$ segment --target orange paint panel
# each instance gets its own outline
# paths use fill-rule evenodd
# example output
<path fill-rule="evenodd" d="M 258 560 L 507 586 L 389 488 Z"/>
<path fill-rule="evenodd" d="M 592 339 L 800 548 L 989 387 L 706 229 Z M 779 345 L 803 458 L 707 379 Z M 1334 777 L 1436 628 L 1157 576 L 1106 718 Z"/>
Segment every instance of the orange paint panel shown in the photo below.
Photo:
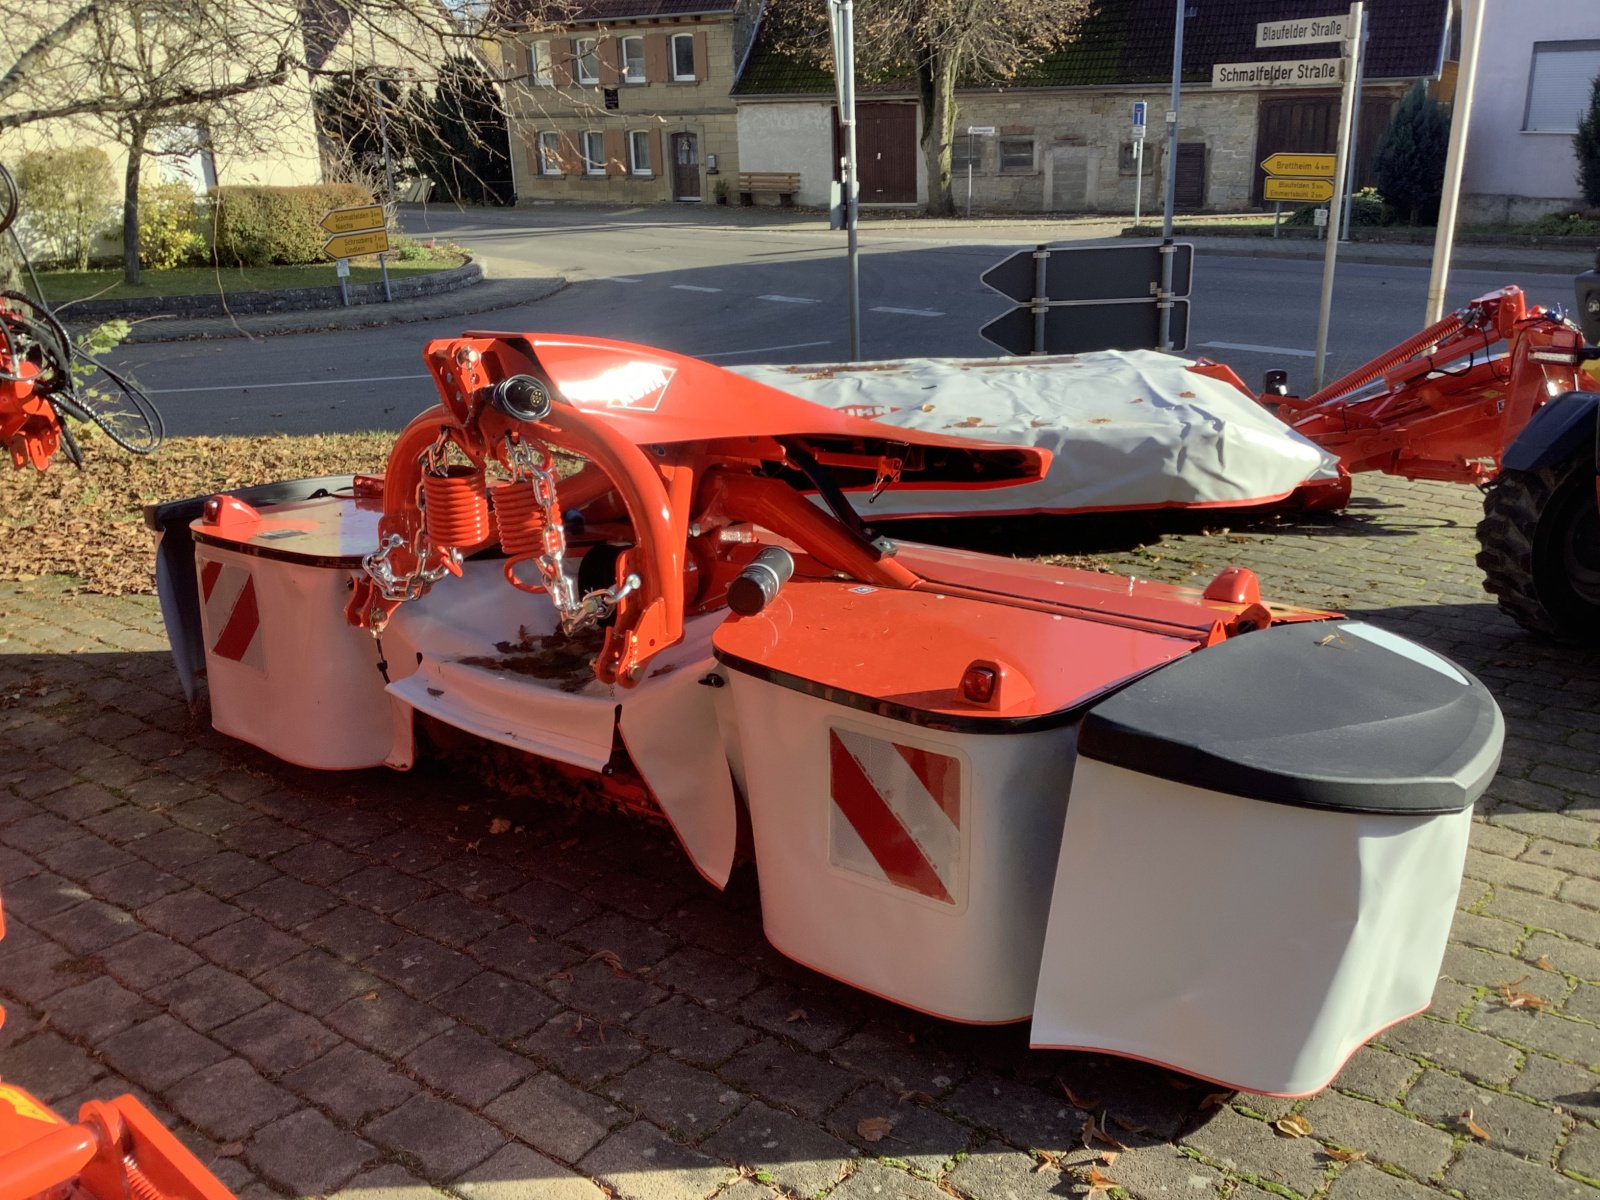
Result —
<path fill-rule="evenodd" d="M 751 618 L 729 618 L 712 639 L 718 653 L 824 687 L 915 710 L 965 718 L 1022 719 L 1043 717 L 1079 706 L 1126 681 L 1192 651 L 1199 639 L 1147 632 L 1076 617 L 922 591 L 884 589 L 838 581 L 795 578 L 763 613 Z M 1014 689 L 1015 700 L 995 709 L 965 701 L 957 690 L 964 671 L 976 657 L 996 661 L 1028 685 Z"/>

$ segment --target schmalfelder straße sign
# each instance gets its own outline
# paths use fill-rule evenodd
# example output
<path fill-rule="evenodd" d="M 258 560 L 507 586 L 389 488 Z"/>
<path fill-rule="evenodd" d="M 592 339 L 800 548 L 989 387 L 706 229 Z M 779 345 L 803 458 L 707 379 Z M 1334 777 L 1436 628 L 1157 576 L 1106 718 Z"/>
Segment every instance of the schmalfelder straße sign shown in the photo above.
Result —
<path fill-rule="evenodd" d="M 1335 87 L 1342 83 L 1342 58 L 1262 62 L 1218 63 L 1213 66 L 1212 87 L 1218 89 L 1265 89 L 1299 87 Z"/>

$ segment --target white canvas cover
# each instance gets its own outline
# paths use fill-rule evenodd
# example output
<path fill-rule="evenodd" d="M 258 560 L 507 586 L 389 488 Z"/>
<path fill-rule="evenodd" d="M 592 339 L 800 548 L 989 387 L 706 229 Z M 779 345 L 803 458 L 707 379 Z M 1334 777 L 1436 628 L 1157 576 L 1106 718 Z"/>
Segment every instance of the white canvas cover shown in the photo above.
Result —
<path fill-rule="evenodd" d="M 1472 807 L 1446 815 L 1370 814 L 1319 810 L 1228 796 L 1080 757 L 1074 770 L 1030 1037 L 1035 1047 L 1102 1050 L 1166 1065 L 1234 1088 L 1277 1095 L 1304 1095 L 1323 1089 L 1363 1041 L 1430 1004 L 1453 918 L 1471 823 Z M 1107 923 L 1084 914 L 1114 912 L 1114 929 L 1138 934 L 1110 936 Z"/>
<path fill-rule="evenodd" d="M 1147 508 L 1245 505 L 1282 499 L 1306 482 L 1336 478 L 1337 459 L 1283 424 L 1234 386 L 1188 370 L 1194 360 L 1151 351 L 1107 351 L 1080 355 L 1030 358 L 896 360 L 865 363 L 735 367 L 736 372 L 811 401 L 896 426 L 1043 447 L 1054 456 L 1045 480 L 1018 487 L 955 490 L 890 487 L 871 504 L 858 500 L 864 516 L 885 516 L 1075 512 Z"/>

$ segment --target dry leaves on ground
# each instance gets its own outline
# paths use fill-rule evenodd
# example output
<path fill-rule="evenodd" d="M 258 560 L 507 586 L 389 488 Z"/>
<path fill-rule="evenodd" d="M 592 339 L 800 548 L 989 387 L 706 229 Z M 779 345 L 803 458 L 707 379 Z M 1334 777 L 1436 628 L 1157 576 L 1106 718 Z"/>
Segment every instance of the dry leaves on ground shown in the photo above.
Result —
<path fill-rule="evenodd" d="M 334 474 L 383 472 L 393 433 L 247 438 L 215 437 L 173 439 L 145 458 L 125 453 L 92 428 L 77 425 L 73 428 L 83 444 L 85 461 L 81 471 L 59 456 L 46 473 L 0 469 L 0 580 L 19 580 L 53 573 L 76 577 L 87 592 L 111 595 L 153 593 L 154 536 L 142 526 L 143 505 L 257 484 Z"/>

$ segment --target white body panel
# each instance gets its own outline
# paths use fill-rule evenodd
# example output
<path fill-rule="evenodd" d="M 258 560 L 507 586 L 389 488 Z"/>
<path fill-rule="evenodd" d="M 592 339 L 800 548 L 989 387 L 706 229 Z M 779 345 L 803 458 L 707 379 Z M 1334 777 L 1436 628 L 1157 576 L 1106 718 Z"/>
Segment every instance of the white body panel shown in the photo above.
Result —
<path fill-rule="evenodd" d="M 1444 816 L 1341 813 L 1255 801 L 1198 789 L 1080 758 L 1075 768 L 1032 1031 L 1035 1046 L 1102 1050 L 1152 1061 L 1244 1090 L 1285 1095 L 1309 1094 L 1325 1086 L 1363 1041 L 1430 1004 L 1453 916 L 1471 821 L 1471 809 Z M 1119 926 L 1138 936 L 1106 938 L 1101 924 L 1081 919 L 1114 896 Z"/>
<path fill-rule="evenodd" d="M 967 734 L 928 730 L 848 708 L 737 672 L 729 672 L 732 708 L 745 753 L 744 768 L 767 937 L 781 952 L 825 974 L 916 1009 L 959 1021 L 986 1023 L 1025 1019 L 1033 1006 L 1052 877 L 1071 773 L 1075 726 L 1029 733 Z M 959 845 L 944 841 L 940 875 L 949 882 L 950 903 L 870 876 L 851 863 L 858 848 L 847 844 L 830 791 L 830 729 L 955 758 L 961 764 Z"/>
<path fill-rule="evenodd" d="M 348 626 L 342 617 L 350 572 L 270 560 L 204 544 L 195 545 L 201 589 L 201 611 L 213 725 L 217 729 L 296 765 L 321 769 L 352 769 L 383 765 L 394 741 L 390 704 L 378 666 L 379 650 L 371 634 Z M 252 603 L 258 620 L 252 636 L 249 630 L 249 608 Z M 241 573 L 248 578 L 251 600 L 239 585 Z M 205 580 L 216 575 L 208 597 Z"/>
<path fill-rule="evenodd" d="M 1336 478 L 1337 458 L 1291 430 L 1234 386 L 1187 370 L 1193 361 L 1151 351 L 1106 351 L 1072 356 L 1016 359 L 933 359 L 848 364 L 735 367 L 734 371 L 808 400 L 895 426 L 1045 448 L 1054 455 L 1045 480 L 1020 487 L 951 490 L 892 486 L 861 510 L 868 516 L 1094 511 L 1108 509 L 1249 504 L 1283 498 L 1308 481 Z"/>

